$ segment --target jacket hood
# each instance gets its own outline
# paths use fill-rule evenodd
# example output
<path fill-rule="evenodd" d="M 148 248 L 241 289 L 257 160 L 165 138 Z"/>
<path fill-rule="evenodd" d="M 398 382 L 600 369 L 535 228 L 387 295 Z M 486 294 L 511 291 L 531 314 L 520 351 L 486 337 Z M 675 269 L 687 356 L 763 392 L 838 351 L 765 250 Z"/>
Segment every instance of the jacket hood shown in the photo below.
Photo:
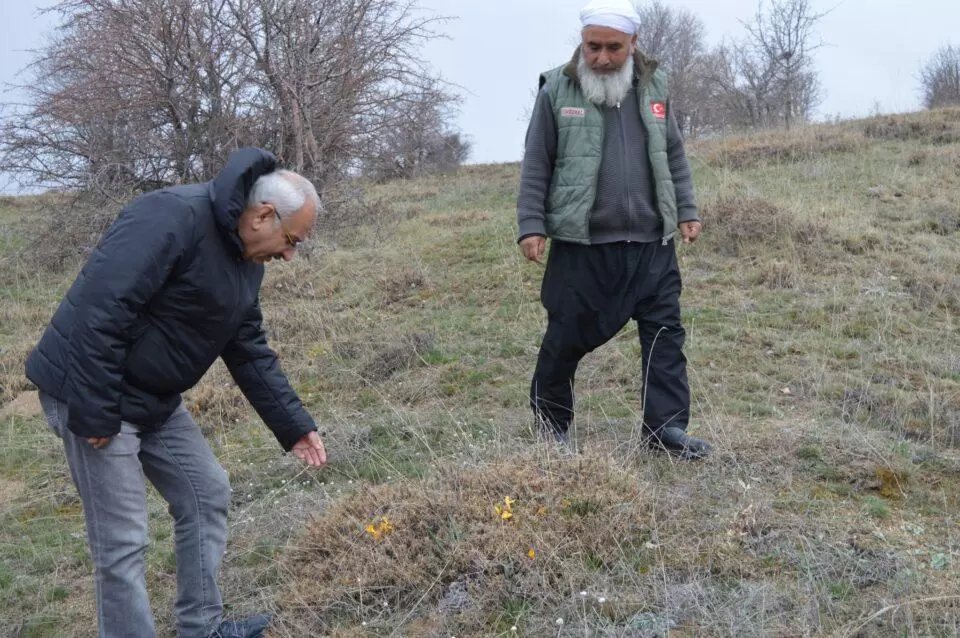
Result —
<path fill-rule="evenodd" d="M 243 254 L 243 245 L 238 232 L 239 218 L 246 205 L 247 198 L 256 180 L 261 176 L 274 171 L 277 167 L 277 160 L 273 154 L 258 148 L 242 148 L 232 153 L 226 164 L 219 173 L 209 184 L 211 204 L 217 226 L 238 258 Z"/>

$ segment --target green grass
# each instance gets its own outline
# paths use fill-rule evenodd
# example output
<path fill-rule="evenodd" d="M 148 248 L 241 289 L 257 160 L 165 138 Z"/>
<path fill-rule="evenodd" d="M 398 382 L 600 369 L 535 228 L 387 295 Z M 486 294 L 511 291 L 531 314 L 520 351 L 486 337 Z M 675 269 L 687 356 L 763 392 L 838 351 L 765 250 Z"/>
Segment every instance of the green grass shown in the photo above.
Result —
<path fill-rule="evenodd" d="M 370 186 L 371 218 L 336 236 L 337 248 L 270 269 L 262 292 L 267 331 L 292 381 L 324 432 L 331 465 L 314 471 L 285 456 L 217 364 L 187 399 L 232 481 L 231 536 L 221 581 L 232 614 L 274 610 L 280 618 L 272 635 L 514 635 L 731 635 L 957 635 L 960 543 L 955 517 L 960 491 L 960 248 L 960 145 L 937 142 L 938 130 L 960 130 L 955 112 L 942 112 L 868 121 L 689 145 L 705 226 L 701 242 L 678 249 L 685 286 L 683 308 L 696 431 L 718 447 L 708 463 L 685 465 L 646 452 L 638 442 L 640 362 L 633 325 L 583 360 L 577 374 L 577 457 L 534 442 L 526 395 L 546 317 L 538 299 L 542 267 L 523 262 L 514 242 L 517 165 L 467 167 L 454 175 Z M 0 635 L 91 635 L 92 585 L 82 517 L 56 440 L 36 415 L 0 419 Z M 0 409 L 23 391 L 22 361 L 75 272 L 39 274 L 17 247 L 29 244 L 28 201 L 0 201 Z M 168 633 L 175 594 L 172 527 L 160 497 L 151 491 L 147 579 L 160 631 Z M 382 515 L 395 522 L 396 531 L 377 543 L 363 529 Z M 517 499 L 515 520 L 504 524 L 492 511 L 507 496 Z"/>

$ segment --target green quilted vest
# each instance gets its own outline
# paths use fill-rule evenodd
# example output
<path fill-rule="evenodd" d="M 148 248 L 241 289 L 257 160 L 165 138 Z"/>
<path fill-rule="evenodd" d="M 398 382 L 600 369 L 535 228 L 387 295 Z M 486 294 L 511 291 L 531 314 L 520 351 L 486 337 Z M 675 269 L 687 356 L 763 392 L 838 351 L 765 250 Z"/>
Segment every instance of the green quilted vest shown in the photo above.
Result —
<path fill-rule="evenodd" d="M 550 238 L 589 245 L 589 219 L 595 200 L 604 137 L 603 114 L 600 108 L 587 101 L 571 75 L 576 73 L 577 53 L 572 62 L 541 74 L 540 84 L 548 87 L 558 132 L 557 158 L 547 199 L 546 214 L 546 232 Z M 637 53 L 634 60 L 638 75 L 637 91 L 640 116 L 646 132 L 648 151 L 653 174 L 656 204 L 663 221 L 663 243 L 669 241 L 677 233 L 677 211 L 675 190 L 667 156 L 667 76 L 657 68 L 655 62 Z"/>

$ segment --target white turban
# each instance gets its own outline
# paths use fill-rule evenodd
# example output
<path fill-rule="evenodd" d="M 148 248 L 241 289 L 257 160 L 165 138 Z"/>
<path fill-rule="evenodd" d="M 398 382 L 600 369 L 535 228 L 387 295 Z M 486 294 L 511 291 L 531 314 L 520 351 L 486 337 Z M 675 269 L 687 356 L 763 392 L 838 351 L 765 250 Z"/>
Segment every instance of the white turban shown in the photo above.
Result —
<path fill-rule="evenodd" d="M 580 12 L 582 27 L 593 26 L 609 27 L 630 35 L 636 34 L 640 25 L 640 18 L 632 4 L 629 0 L 591 0 Z"/>

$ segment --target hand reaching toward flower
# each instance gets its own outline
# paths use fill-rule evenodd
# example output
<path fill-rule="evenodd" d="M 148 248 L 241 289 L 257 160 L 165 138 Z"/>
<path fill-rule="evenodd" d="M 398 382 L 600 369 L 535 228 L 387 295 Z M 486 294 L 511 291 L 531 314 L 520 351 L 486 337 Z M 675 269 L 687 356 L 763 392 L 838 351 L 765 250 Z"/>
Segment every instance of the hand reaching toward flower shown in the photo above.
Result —
<path fill-rule="evenodd" d="M 325 449 L 321 439 L 315 431 L 307 434 L 294 444 L 291 451 L 295 456 L 308 464 L 312 466 L 319 467 L 325 465 L 327 460 Z"/>

